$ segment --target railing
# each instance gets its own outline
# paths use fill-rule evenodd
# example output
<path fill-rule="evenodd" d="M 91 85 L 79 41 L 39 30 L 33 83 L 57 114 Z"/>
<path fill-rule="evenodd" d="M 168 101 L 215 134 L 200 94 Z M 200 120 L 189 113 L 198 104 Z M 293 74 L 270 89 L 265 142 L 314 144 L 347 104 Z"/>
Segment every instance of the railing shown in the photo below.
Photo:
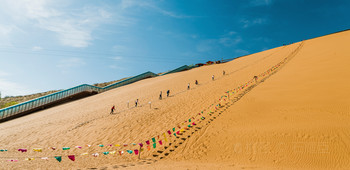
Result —
<path fill-rule="evenodd" d="M 44 96 L 31 100 L 15 105 L 5 108 L 0 110 L 0 117 L 1 119 L 13 116 L 14 115 L 37 108 L 62 99 L 78 94 L 82 92 L 90 91 L 90 92 L 94 91 L 98 91 L 98 87 L 93 86 L 85 84 L 71 88 Z"/>
<path fill-rule="evenodd" d="M 182 71 L 186 70 L 191 69 L 191 67 L 186 65 L 182 66 L 173 70 L 166 72 L 160 75 L 160 76 L 168 74 Z"/>
<path fill-rule="evenodd" d="M 139 75 L 126 79 L 122 81 L 111 84 L 102 88 L 86 84 L 84 84 L 71 88 L 61 91 L 44 96 L 34 99 L 15 105 L 2 109 L 0 109 L 0 120 L 7 118 L 26 112 L 30 111 L 34 109 L 40 108 L 44 106 L 64 99 L 84 92 L 94 92 L 99 93 L 103 92 L 122 86 L 133 83 L 140 80 L 147 78 L 153 77 L 157 77 L 158 75 L 152 72 L 146 72 Z M 182 71 L 186 69 L 186 70 L 191 68 L 193 68 L 186 65 L 173 70 L 163 74 L 161 75 Z"/>
<path fill-rule="evenodd" d="M 158 75 L 152 72 L 145 72 L 145 73 L 132 77 L 116 83 L 103 87 L 103 91 L 105 91 L 115 88 L 129 84 L 130 84 L 137 81 L 147 78 L 154 77 L 158 76 Z"/>

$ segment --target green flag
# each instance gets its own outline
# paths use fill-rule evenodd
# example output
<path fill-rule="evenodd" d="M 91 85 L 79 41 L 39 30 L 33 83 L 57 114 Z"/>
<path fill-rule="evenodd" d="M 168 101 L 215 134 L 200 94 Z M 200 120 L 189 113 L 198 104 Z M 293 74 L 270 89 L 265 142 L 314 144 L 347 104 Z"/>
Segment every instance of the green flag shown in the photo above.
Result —
<path fill-rule="evenodd" d="M 71 148 L 69 147 L 64 147 L 61 149 L 65 150 L 69 150 Z"/>
<path fill-rule="evenodd" d="M 63 161 L 62 160 L 62 157 L 60 156 L 55 156 L 55 159 L 59 162 Z"/>

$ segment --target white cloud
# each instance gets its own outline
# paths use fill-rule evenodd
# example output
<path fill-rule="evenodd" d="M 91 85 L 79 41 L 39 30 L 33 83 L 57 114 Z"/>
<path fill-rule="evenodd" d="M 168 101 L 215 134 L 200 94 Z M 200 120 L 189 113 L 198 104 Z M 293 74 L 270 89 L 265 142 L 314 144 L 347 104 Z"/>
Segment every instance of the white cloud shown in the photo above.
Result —
<path fill-rule="evenodd" d="M 187 18 L 190 16 L 180 15 L 173 12 L 162 9 L 158 7 L 154 6 L 153 8 L 157 11 L 164 15 L 169 16 L 175 18 Z"/>
<path fill-rule="evenodd" d="M 241 20 L 241 23 L 243 23 L 243 28 L 247 28 L 255 25 L 258 25 L 267 23 L 267 18 L 258 18 L 251 20 L 245 19 Z"/>
<path fill-rule="evenodd" d="M 114 60 L 120 60 L 124 58 L 120 56 L 119 56 L 113 57 Z"/>
<path fill-rule="evenodd" d="M 194 34 L 190 35 L 192 37 L 190 38 L 197 39 L 198 37 L 198 35 Z"/>
<path fill-rule="evenodd" d="M 13 26 L 5 25 L 0 25 L 0 36 L 7 36 L 14 30 Z"/>
<path fill-rule="evenodd" d="M 93 40 L 98 38 L 94 32 L 105 24 L 115 24 L 121 27 L 127 27 L 134 24 L 137 20 L 136 18 L 128 17 L 131 7 L 139 7 L 154 11 L 170 17 L 179 18 L 183 18 L 187 16 L 177 14 L 171 11 L 160 8 L 154 1 L 126 0 L 121 0 L 119 5 L 112 7 L 106 5 L 94 6 L 90 3 L 84 3 L 80 6 L 76 7 L 74 3 L 68 0 L 55 1 L 53 0 L 3 0 L 0 9 L 0 35 L 8 35 L 17 30 L 22 30 L 25 36 L 31 33 L 26 30 L 35 30 L 54 35 L 60 43 L 65 46 L 80 48 L 88 47 L 89 45 L 93 44 Z M 11 42 L 11 39 L 8 40 L 3 38 L 2 40 L 5 41 Z"/>
<path fill-rule="evenodd" d="M 266 6 L 271 4 L 272 2 L 272 0 L 254 0 L 250 1 L 250 4 L 253 6 L 264 6 L 265 5 Z"/>
<path fill-rule="evenodd" d="M 200 52 L 204 52 L 211 51 L 216 42 L 216 40 L 212 39 L 208 39 L 210 40 L 204 40 L 200 42 L 197 46 L 197 51 Z"/>
<path fill-rule="evenodd" d="M 108 67 L 112 69 L 117 69 L 121 70 L 124 69 L 124 68 L 115 64 L 110 65 Z M 110 58 L 116 61 L 118 61 L 114 63 L 119 63 L 120 65 L 119 61 L 123 59 L 123 57 L 121 56 L 117 56 Z"/>
<path fill-rule="evenodd" d="M 163 9 L 156 5 L 153 1 L 135 0 L 122 0 L 121 2 L 121 6 L 124 10 L 125 9 L 133 7 L 140 7 L 153 10 L 166 16 L 172 17 L 175 18 L 187 18 L 191 16 L 189 16 L 177 14 L 171 11 Z"/>
<path fill-rule="evenodd" d="M 1 95 L 2 97 L 9 96 L 23 95 L 30 94 L 34 93 L 34 91 L 27 88 L 17 83 L 10 81 L 6 79 L 0 78 L 0 87 Z"/>
<path fill-rule="evenodd" d="M 121 45 L 114 45 L 113 47 L 113 51 L 117 52 L 118 53 L 123 53 L 127 51 L 129 49 L 125 46 Z"/>
<path fill-rule="evenodd" d="M 3 77 L 11 75 L 10 74 L 10 73 L 3 71 L 0 70 L 0 77 Z"/>
<path fill-rule="evenodd" d="M 19 84 L 9 80 L 5 77 L 7 77 L 11 76 L 11 73 L 10 73 L 0 70 L 0 87 L 1 97 L 10 96 L 21 95 L 30 94 L 34 92 L 34 91 L 27 88 Z"/>
<path fill-rule="evenodd" d="M 196 52 L 192 51 L 190 51 L 186 52 L 180 53 L 181 56 L 190 57 L 191 57 L 191 58 L 200 56 L 200 54 Z"/>
<path fill-rule="evenodd" d="M 92 32 L 99 26 L 107 21 L 113 15 L 100 7 L 92 7 L 84 6 L 77 9 L 72 9 L 69 5 L 68 1 L 61 1 L 59 2 L 51 0 L 20 0 L 16 1 L 10 0 L 5 0 L 0 8 L 7 17 L 11 18 L 15 25 L 19 27 L 26 25 L 30 25 L 37 28 L 50 31 L 56 34 L 58 39 L 62 45 L 74 47 L 88 47 L 93 39 Z M 12 29 L 0 27 L 0 34 L 4 33 L 8 34 Z M 64 11 L 62 6 L 66 7 Z"/>
<path fill-rule="evenodd" d="M 7 23 L 2 23 L 1 21 L 2 19 L 0 15 L 0 45 L 3 45 L 13 47 L 12 40 L 11 41 L 11 37 L 16 31 L 23 32 L 17 26 Z M 1 16 L 1 11 L 0 13 Z M 0 9 L 1 10 L 1 6 Z"/>
<path fill-rule="evenodd" d="M 42 47 L 38 46 L 34 46 L 32 49 L 32 51 L 38 51 L 42 50 Z"/>
<path fill-rule="evenodd" d="M 240 36 L 238 36 L 233 38 L 229 37 L 224 37 L 219 39 L 219 43 L 223 44 L 223 45 L 228 47 L 237 45 L 239 43 L 243 40 L 242 39 Z"/>
<path fill-rule="evenodd" d="M 219 37 L 221 38 L 213 39 L 209 39 L 201 41 L 197 45 L 197 51 L 200 52 L 207 52 L 217 48 L 219 48 L 223 46 L 228 47 L 233 47 L 242 42 L 242 40 L 241 36 L 238 35 L 237 32 L 231 31 L 221 36 Z"/>
<path fill-rule="evenodd" d="M 266 43 L 264 44 L 268 43 L 267 44 L 271 43 L 272 40 L 266 37 L 258 37 L 253 39 L 255 40 L 253 41 L 260 41 L 257 43 Z"/>
<path fill-rule="evenodd" d="M 60 61 L 56 66 L 59 68 L 67 68 L 78 67 L 82 66 L 86 64 L 85 61 L 84 61 L 80 58 L 73 57 L 71 58 L 67 58 Z"/>
<path fill-rule="evenodd" d="M 117 69 L 121 70 L 125 68 L 119 66 L 113 65 L 109 65 L 109 68 L 113 69 Z"/>
<path fill-rule="evenodd" d="M 145 2 L 141 1 L 133 0 L 122 0 L 120 5 L 122 9 L 131 8 L 129 7 L 136 6 L 143 6 Z"/>
<path fill-rule="evenodd" d="M 238 32 L 232 31 L 231 31 L 227 34 L 232 35 L 233 35 L 237 33 Z"/>
<path fill-rule="evenodd" d="M 73 19 L 74 20 L 56 21 L 58 22 L 46 21 L 41 21 L 42 24 L 41 24 L 43 28 L 54 32 L 58 34 L 58 37 L 60 41 L 63 45 L 75 47 L 86 47 L 90 45 L 90 41 L 93 39 L 91 35 L 93 29 L 89 28 L 84 28 L 79 25 L 85 25 L 82 23 L 78 23 L 84 21 L 77 21 Z"/>

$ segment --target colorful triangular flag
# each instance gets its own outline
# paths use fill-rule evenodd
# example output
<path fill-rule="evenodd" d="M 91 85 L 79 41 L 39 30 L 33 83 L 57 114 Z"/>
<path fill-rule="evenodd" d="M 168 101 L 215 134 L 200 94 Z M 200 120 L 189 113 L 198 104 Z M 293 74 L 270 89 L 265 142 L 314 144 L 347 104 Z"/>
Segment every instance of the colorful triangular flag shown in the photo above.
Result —
<path fill-rule="evenodd" d="M 63 161 L 62 160 L 62 157 L 60 156 L 55 156 L 55 159 L 59 162 Z"/>
<path fill-rule="evenodd" d="M 70 160 L 75 161 L 75 155 L 68 155 L 68 157 Z"/>

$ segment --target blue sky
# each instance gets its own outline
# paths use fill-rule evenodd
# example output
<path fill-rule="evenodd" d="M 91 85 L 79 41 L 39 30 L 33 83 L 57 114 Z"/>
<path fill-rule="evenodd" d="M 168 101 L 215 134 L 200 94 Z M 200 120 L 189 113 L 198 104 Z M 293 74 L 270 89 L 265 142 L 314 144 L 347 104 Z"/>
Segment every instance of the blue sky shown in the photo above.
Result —
<path fill-rule="evenodd" d="M 149 71 L 157 73 L 173 69 L 182 65 L 236 57 L 280 46 L 283 44 L 311 38 L 350 28 L 350 1 L 344 0 L 233 0 L 128 0 L 103 0 L 99 1 L 91 0 L 62 0 L 58 1 L 50 0 L 1 0 L 0 11 L 0 89 L 2 96 L 11 95 L 21 95 L 57 89 L 64 89 L 85 83 L 90 84 L 115 80 Z"/>

